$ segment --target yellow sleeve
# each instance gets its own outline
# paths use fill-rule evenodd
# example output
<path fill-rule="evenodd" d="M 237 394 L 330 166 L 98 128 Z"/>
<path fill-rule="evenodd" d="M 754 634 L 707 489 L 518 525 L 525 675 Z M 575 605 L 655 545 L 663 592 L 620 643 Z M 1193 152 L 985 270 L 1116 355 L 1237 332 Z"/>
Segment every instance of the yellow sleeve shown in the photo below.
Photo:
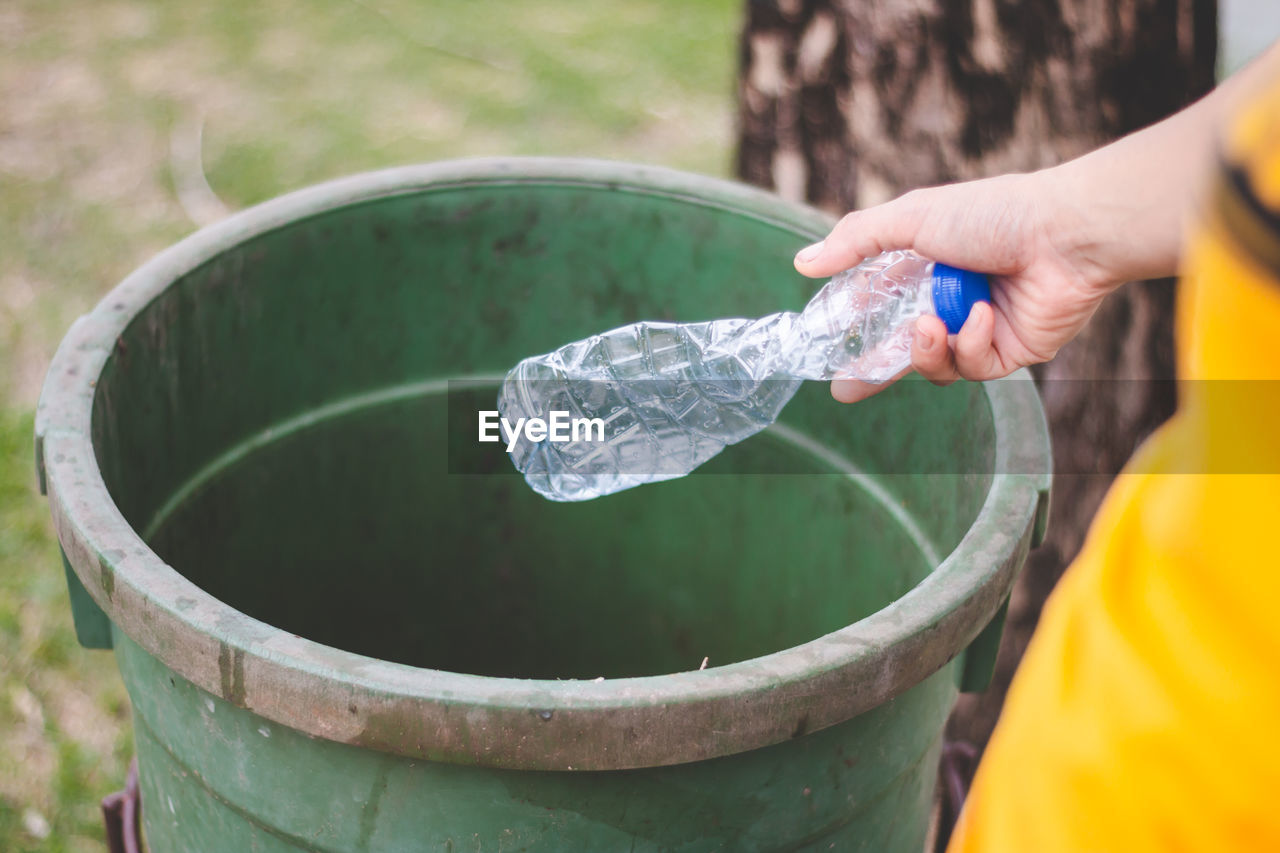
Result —
<path fill-rule="evenodd" d="M 1224 141 L 1221 167 L 1188 256 L 1178 299 L 1179 411 L 1148 443 L 1114 485 L 1077 560 L 1054 592 L 1021 665 L 950 848 L 953 853 L 984 851 L 1280 851 L 1280 451 L 1280 90 L 1279 86 L 1240 115 Z"/>

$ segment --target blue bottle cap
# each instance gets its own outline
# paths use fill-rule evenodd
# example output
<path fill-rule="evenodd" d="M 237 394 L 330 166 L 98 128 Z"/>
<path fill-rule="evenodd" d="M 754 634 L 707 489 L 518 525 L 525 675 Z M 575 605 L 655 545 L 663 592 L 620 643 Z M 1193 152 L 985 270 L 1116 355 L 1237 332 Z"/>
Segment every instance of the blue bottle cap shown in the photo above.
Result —
<path fill-rule="evenodd" d="M 990 302 L 991 298 L 988 277 L 984 274 L 970 271 L 935 262 L 933 269 L 932 297 L 937 316 L 944 322 L 950 335 L 958 333 L 966 320 L 974 304 L 981 301 Z"/>

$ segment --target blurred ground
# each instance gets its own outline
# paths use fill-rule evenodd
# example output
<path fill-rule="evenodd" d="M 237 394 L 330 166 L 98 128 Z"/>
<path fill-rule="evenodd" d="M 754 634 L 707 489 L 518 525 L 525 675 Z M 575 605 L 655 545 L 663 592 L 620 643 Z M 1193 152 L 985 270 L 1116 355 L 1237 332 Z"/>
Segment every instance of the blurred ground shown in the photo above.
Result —
<path fill-rule="evenodd" d="M 32 473 L 31 415 L 47 363 L 68 325 L 136 265 L 204 222 L 291 189 L 348 173 L 410 162 L 493 154 L 558 154 L 644 161 L 720 175 L 729 173 L 738 0 L 501 3 L 488 0 L 434 5 L 401 0 L 226 0 L 216 3 L 5 0 L 0 8 L 0 531 L 0 851 L 103 849 L 98 799 L 122 785 L 131 748 L 127 700 L 109 653 L 83 651 L 75 643 L 57 552 Z"/>

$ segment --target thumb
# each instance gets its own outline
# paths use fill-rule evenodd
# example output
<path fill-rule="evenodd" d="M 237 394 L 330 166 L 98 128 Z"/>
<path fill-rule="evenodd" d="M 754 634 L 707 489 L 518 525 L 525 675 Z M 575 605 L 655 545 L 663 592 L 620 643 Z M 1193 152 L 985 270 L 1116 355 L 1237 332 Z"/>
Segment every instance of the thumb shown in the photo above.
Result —
<path fill-rule="evenodd" d="M 807 247 L 797 253 L 794 263 L 797 270 L 803 274 L 812 277 L 829 276 L 857 265 L 863 260 L 891 250 L 912 248 L 924 216 L 924 208 L 915 201 L 916 197 L 912 192 L 891 202 L 845 215 L 824 240 Z"/>

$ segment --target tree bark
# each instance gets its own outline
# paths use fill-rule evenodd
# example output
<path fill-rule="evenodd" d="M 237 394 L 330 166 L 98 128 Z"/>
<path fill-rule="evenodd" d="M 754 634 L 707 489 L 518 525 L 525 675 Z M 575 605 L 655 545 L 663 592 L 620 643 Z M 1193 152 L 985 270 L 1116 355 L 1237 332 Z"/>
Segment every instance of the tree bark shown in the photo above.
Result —
<path fill-rule="evenodd" d="M 1209 91 L 1214 81 L 1217 41 L 1217 0 L 783 0 L 749 3 L 740 48 L 738 176 L 836 213 L 882 202 L 915 187 L 1051 166 L 1160 119 Z M 1168 280 L 1130 284 L 1107 300 L 1081 336 L 1035 372 L 1051 423 L 1056 475 L 1048 539 L 1031 556 L 1012 596 L 994 683 L 985 694 L 963 697 L 949 725 L 949 734 L 985 747 L 1009 683 L 1048 594 L 1078 549 L 1106 488 L 1135 447 L 1173 411 L 1174 357 L 1172 342 L 1173 284 Z"/>

